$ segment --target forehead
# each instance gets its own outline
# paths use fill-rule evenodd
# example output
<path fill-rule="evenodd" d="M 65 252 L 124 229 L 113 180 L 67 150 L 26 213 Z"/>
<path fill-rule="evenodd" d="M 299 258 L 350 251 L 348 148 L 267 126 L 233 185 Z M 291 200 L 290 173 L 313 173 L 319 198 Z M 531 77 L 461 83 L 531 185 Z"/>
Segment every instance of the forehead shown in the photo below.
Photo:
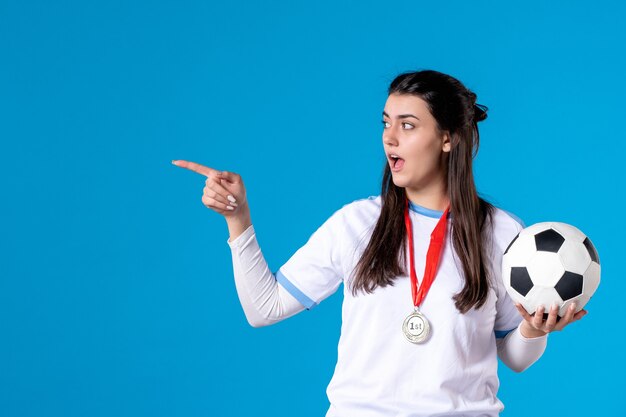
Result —
<path fill-rule="evenodd" d="M 392 94 L 387 97 L 384 110 L 390 117 L 394 118 L 396 115 L 403 114 L 413 114 L 422 120 L 429 118 L 430 114 L 427 104 L 423 99 L 415 95 L 409 94 Z"/>

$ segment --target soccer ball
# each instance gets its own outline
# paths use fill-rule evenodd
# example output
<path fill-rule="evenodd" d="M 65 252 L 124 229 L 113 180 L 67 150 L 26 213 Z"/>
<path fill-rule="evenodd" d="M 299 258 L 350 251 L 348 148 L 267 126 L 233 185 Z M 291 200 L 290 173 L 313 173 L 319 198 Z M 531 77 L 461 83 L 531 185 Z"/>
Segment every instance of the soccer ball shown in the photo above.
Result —
<path fill-rule="evenodd" d="M 590 239 L 577 228 L 568 224 L 556 222 L 541 222 L 522 229 L 509 244 L 503 255 L 502 264 L 502 276 L 507 292 L 515 303 L 519 302 L 532 316 L 540 305 L 544 305 L 544 320 L 547 319 L 551 306 L 555 301 L 559 303 L 558 319 L 564 316 L 570 304 L 575 301 L 577 305 L 576 312 L 582 310 L 597 289 L 600 281 L 600 263 L 598 254 Z"/>

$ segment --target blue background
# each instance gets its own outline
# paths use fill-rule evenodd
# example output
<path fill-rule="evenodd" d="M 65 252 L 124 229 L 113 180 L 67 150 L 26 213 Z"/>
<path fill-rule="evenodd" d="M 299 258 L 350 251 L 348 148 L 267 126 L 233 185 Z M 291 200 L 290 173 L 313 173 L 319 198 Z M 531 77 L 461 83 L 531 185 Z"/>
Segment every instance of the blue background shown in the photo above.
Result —
<path fill-rule="evenodd" d="M 205 177 L 171 165 L 171 159 L 186 159 L 242 175 L 259 241 L 272 271 L 276 271 L 336 209 L 351 201 L 379 194 L 383 160 L 381 115 L 389 82 L 401 71 L 429 68 L 459 77 L 489 109 L 488 119 L 480 124 L 481 144 L 475 163 L 476 184 L 483 197 L 522 218 L 527 225 L 546 220 L 574 224 L 591 238 L 601 257 L 602 280 L 584 319 L 551 336 L 542 358 L 524 373 L 514 373 L 500 363 L 502 416 L 624 414 L 623 301 L 622 237 L 625 65 L 624 5 L 617 2 L 373 2 L 363 1 L 273 2 L 0 1 L 0 135 L 2 147 L 2 228 L 0 274 L 0 416 L 190 416 L 228 415 L 323 416 L 328 407 L 325 390 L 334 370 L 341 322 L 342 287 L 319 306 L 268 328 L 251 328 L 247 322 L 235 291 L 227 226 L 222 216 L 200 203 Z"/>

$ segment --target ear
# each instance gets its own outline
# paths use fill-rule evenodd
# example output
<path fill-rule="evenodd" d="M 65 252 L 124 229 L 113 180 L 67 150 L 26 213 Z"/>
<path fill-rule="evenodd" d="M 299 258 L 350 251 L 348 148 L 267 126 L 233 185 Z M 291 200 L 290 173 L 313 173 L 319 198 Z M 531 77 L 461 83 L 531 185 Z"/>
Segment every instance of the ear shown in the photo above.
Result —
<path fill-rule="evenodd" d="M 448 131 L 444 131 L 443 140 L 442 150 L 445 152 L 450 152 L 451 148 L 451 144 L 449 132 Z"/>

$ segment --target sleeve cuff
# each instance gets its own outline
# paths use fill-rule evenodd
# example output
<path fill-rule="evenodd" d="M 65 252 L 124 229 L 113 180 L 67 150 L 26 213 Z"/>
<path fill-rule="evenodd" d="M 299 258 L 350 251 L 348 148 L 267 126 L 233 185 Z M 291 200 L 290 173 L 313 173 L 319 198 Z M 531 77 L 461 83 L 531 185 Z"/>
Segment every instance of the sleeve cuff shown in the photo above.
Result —
<path fill-rule="evenodd" d="M 230 241 L 230 236 L 226 241 L 230 248 L 240 247 L 244 242 L 248 240 L 255 232 L 253 225 L 251 224 L 249 227 L 236 238 L 232 241 Z"/>
<path fill-rule="evenodd" d="M 550 333 L 546 333 L 545 335 L 534 337 L 525 337 L 521 332 L 521 326 L 518 326 L 517 331 L 518 334 L 520 339 L 525 342 L 532 343 L 535 341 L 541 341 L 546 340 L 549 334 Z"/>

